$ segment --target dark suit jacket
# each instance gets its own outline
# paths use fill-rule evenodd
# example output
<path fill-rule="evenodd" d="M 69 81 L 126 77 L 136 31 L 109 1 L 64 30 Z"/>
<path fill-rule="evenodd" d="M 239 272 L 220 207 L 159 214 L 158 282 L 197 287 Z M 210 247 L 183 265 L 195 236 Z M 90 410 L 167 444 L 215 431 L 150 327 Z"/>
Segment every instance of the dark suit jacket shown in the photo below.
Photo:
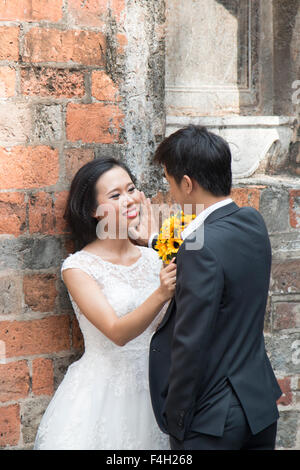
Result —
<path fill-rule="evenodd" d="M 276 402 L 282 394 L 266 353 L 263 333 L 265 312 L 269 286 L 271 262 L 271 247 L 265 223 L 259 212 L 250 207 L 240 208 L 233 202 L 210 213 L 204 223 L 204 245 L 196 250 L 188 250 L 187 245 L 197 234 L 200 227 L 185 239 L 177 254 L 177 275 L 176 290 L 163 319 L 151 340 L 149 362 L 149 376 L 152 405 L 160 430 L 182 441 L 191 431 L 217 436 L 223 436 L 226 417 L 233 388 L 244 410 L 252 433 L 256 434 L 277 420 L 279 416 Z"/>

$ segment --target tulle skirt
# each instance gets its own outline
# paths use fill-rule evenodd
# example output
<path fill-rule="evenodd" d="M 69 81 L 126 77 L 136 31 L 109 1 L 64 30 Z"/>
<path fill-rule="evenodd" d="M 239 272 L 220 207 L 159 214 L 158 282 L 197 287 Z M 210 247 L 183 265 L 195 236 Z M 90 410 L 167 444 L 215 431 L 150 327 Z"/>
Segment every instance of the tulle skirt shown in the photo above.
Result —
<path fill-rule="evenodd" d="M 99 360 L 99 356 L 95 356 L 85 353 L 82 358 L 70 365 L 64 378 L 52 398 L 41 420 L 35 439 L 34 450 L 171 450 L 169 436 L 163 433 L 159 428 L 156 422 L 151 403 L 148 381 L 148 362 L 146 353 L 144 358 L 140 358 L 143 362 L 143 376 L 134 373 L 134 362 L 127 363 L 131 358 L 121 357 L 113 364 L 110 360 Z"/>

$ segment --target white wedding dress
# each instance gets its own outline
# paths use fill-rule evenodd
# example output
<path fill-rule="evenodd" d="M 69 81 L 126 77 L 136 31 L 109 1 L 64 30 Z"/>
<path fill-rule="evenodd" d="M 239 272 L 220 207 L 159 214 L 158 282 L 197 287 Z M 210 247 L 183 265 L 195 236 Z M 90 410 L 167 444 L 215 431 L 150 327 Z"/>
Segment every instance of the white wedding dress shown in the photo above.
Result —
<path fill-rule="evenodd" d="M 70 298 L 84 338 L 85 352 L 81 358 L 70 365 L 63 380 L 49 403 L 40 423 L 34 445 L 35 450 L 75 449 L 84 450 L 170 450 L 169 437 L 160 430 L 156 422 L 151 403 L 148 378 L 148 363 L 150 339 L 166 310 L 166 305 L 145 332 L 122 347 L 117 346 L 96 328 L 81 312 L 69 293 Z M 105 261 L 97 255 L 82 250 L 68 256 L 61 265 L 61 270 L 69 268 L 80 268 L 95 279 L 119 317 L 126 315 L 143 303 L 160 284 L 159 275 L 162 263 L 155 251 L 145 247 L 138 247 L 141 252 L 140 258 L 131 266 L 118 265 Z"/>

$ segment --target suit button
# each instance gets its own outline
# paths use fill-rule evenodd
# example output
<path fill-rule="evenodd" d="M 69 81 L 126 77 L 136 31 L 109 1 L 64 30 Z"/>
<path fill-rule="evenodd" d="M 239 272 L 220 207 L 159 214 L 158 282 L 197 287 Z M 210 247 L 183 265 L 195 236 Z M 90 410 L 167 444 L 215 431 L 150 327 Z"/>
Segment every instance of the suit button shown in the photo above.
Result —
<path fill-rule="evenodd" d="M 183 422 L 181 418 L 177 421 L 178 426 L 181 428 L 183 427 Z"/>
<path fill-rule="evenodd" d="M 152 348 L 152 352 L 159 352 L 159 350 L 154 348 Z"/>

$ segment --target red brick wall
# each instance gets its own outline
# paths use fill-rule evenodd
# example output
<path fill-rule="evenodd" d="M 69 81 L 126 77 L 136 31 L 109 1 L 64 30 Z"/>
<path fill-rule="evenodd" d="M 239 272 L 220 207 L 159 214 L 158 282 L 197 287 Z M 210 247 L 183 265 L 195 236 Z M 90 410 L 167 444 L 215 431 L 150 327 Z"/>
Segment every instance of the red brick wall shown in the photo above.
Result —
<path fill-rule="evenodd" d="M 4 256 L 0 268 L 0 290 L 2 299 L 0 310 L 0 344 L 5 344 L 6 358 L 0 362 L 0 448 L 32 448 L 37 426 L 45 408 L 70 363 L 82 353 L 82 337 L 60 278 L 60 262 L 73 249 L 62 216 L 71 178 L 80 166 L 94 158 L 97 145 L 121 144 L 120 130 L 123 126 L 124 116 L 118 83 L 106 73 L 106 56 L 107 23 L 113 21 L 117 54 L 122 57 L 126 41 L 121 31 L 125 0 L 100 0 L 83 2 L 79 0 L 8 0 L 0 2 L 0 99 L 4 99 L 0 108 L 0 232 L 4 245 Z M 55 240 L 59 255 L 45 264 L 42 260 L 43 254 L 51 240 Z M 33 255 L 34 247 L 43 241 L 45 245 Z M 26 249 L 33 257 L 24 263 Z"/>

